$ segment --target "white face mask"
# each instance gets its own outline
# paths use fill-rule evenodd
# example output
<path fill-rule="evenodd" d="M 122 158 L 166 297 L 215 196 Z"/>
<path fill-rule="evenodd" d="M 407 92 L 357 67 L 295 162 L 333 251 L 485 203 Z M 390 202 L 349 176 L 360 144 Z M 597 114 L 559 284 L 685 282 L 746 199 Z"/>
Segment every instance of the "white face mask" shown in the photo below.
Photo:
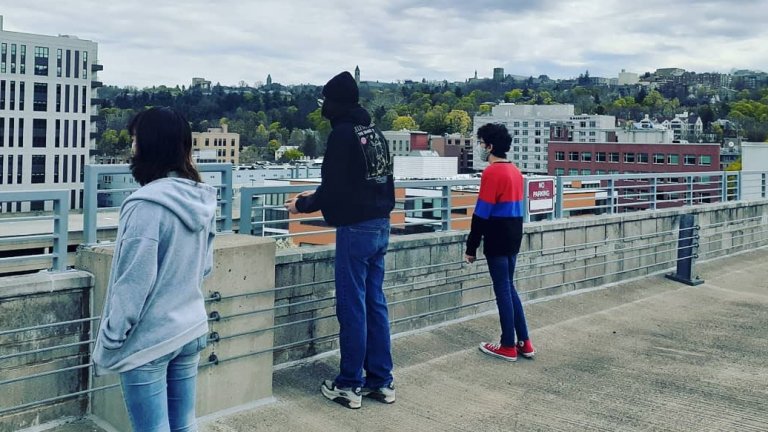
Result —
<path fill-rule="evenodd" d="M 476 148 L 476 151 L 481 161 L 488 161 L 491 152 L 489 148 L 482 145 L 478 144 Z"/>

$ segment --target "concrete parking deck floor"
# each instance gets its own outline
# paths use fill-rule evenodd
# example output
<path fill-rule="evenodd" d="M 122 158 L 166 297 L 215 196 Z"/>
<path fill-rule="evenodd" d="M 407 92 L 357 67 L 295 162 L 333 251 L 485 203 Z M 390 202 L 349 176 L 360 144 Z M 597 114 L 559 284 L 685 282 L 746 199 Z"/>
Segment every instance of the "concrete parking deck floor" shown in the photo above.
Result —
<path fill-rule="evenodd" d="M 390 406 L 364 399 L 361 410 L 348 410 L 323 398 L 319 391 L 320 380 L 334 377 L 338 360 L 335 356 L 275 372 L 274 381 L 275 403 L 203 422 L 201 432 L 280 431 L 556 431 L 591 430 L 768 431 L 768 250 L 764 249 L 699 265 L 697 270 L 706 283 L 692 287 L 654 276 L 573 296 L 564 297 L 525 306 L 532 336 L 538 352 L 535 360 L 521 359 L 512 364 L 483 355 L 476 349 L 479 341 L 497 339 L 499 332 L 495 314 L 395 339 L 397 402 Z"/>

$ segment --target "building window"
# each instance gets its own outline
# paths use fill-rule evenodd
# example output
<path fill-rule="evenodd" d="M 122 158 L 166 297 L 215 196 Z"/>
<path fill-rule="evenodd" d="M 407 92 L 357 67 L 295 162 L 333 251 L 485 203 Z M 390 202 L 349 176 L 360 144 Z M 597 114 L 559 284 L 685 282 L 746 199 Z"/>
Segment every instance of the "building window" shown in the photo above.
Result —
<path fill-rule="evenodd" d="M 617 152 L 612 152 L 610 153 L 609 154 L 609 162 L 612 163 L 618 163 L 620 159 L 619 157 L 619 153 Z"/>
<path fill-rule="evenodd" d="M 31 183 L 38 184 L 45 183 L 46 155 L 32 155 L 31 178 Z"/>
<path fill-rule="evenodd" d="M 63 146 L 65 148 L 69 147 L 69 121 L 65 120 L 63 121 L 64 125 Z M 66 180 L 66 174 L 65 176 L 65 182 Z M 66 159 L 65 157 L 65 161 L 66 163 Z"/>
<path fill-rule="evenodd" d="M 712 161 L 712 157 L 708 155 L 701 155 L 699 158 L 699 165 L 704 166 L 711 166 Z"/>
<path fill-rule="evenodd" d="M 18 135 L 18 147 L 21 147 L 20 148 L 24 146 L 24 118 L 20 118 L 19 120 L 18 118 L 18 128 L 19 126 Z"/>
<path fill-rule="evenodd" d="M 61 120 L 56 118 L 55 123 L 55 132 L 54 136 L 55 142 L 55 147 L 58 148 L 60 147 L 61 126 Z"/>
<path fill-rule="evenodd" d="M 656 164 L 664 164 L 665 160 L 665 155 L 661 153 L 655 153 L 653 156 L 653 163 Z"/>
<path fill-rule="evenodd" d="M 57 77 L 62 77 L 62 49 L 57 49 Z"/>
<path fill-rule="evenodd" d="M 519 121 L 515 121 L 514 123 L 513 121 L 513 127 L 517 128 L 520 127 L 520 123 Z M 5 45 L 4 43 L 3 45 Z"/>
<path fill-rule="evenodd" d="M 5 109 L 5 99 L 6 81 L 4 80 L 0 80 L 0 109 Z"/>
<path fill-rule="evenodd" d="M 684 155 L 684 165 L 696 165 L 696 156 L 694 155 L 693 155 L 688 154 Z"/>
<path fill-rule="evenodd" d="M 78 133 L 77 120 L 72 120 L 72 134 L 73 132 L 72 147 L 76 149 L 78 142 Z M 73 168 L 75 165 L 74 160 L 73 162 Z M 73 178 L 73 182 L 75 181 Z M 74 171 L 73 174 L 74 176 Z"/>
<path fill-rule="evenodd" d="M 4 147 L 5 145 L 4 141 L 5 139 L 5 119 L 4 117 L 0 117 L 0 147 Z"/>
<path fill-rule="evenodd" d="M 19 85 L 19 109 L 20 111 L 24 111 L 25 107 L 25 82 L 20 80 Z"/>
<path fill-rule="evenodd" d="M 679 165 L 679 155 L 675 154 L 669 154 L 667 157 L 667 163 L 670 165 Z"/>
<path fill-rule="evenodd" d="M 86 121 L 82 119 L 81 124 L 81 148 L 85 148 L 86 146 Z"/>
<path fill-rule="evenodd" d="M 8 155 L 8 165 L 7 180 L 7 184 L 13 184 L 13 180 L 14 160 L 14 156 L 12 155 Z"/>
<path fill-rule="evenodd" d="M 627 163 L 635 163 L 635 154 L 633 153 L 624 153 L 624 162 Z"/>
<path fill-rule="evenodd" d="M 63 161 L 62 182 L 62 183 L 66 183 L 67 182 L 68 174 L 68 161 L 69 159 L 66 154 L 62 156 Z M 65 122 L 66 126 L 67 122 Z"/>
<path fill-rule="evenodd" d="M 576 162 L 580 161 L 579 160 L 579 153 L 577 152 L 569 152 L 569 161 Z"/>
<path fill-rule="evenodd" d="M 556 153 L 555 151 L 555 160 L 558 161 L 564 161 L 565 159 L 565 152 L 561 151 L 557 151 Z"/>
<path fill-rule="evenodd" d="M 73 67 L 74 74 L 74 78 L 79 78 L 80 67 L 80 51 L 75 49 L 74 54 L 74 69 Z"/>
<path fill-rule="evenodd" d="M 10 67 L 10 73 L 15 75 L 16 71 L 17 49 L 17 45 L 15 44 L 11 44 Z"/>
<path fill-rule="evenodd" d="M 87 79 L 88 75 L 88 52 L 83 50 L 82 55 L 82 77 L 83 79 Z"/>
<path fill-rule="evenodd" d="M 65 57 L 65 75 L 68 79 L 71 75 L 71 50 L 66 50 Z"/>
<path fill-rule="evenodd" d="M 589 169 L 582 169 L 581 171 L 581 175 L 591 175 L 591 170 Z"/>
<path fill-rule="evenodd" d="M 578 169 L 571 168 L 568 172 L 568 175 L 573 176 L 577 176 L 579 172 Z"/>
<path fill-rule="evenodd" d="M 8 147 L 14 147 L 15 131 L 15 126 L 13 117 L 8 119 L 9 123 L 9 132 Z"/>
<path fill-rule="evenodd" d="M 61 112 L 61 95 L 62 97 L 61 90 L 61 84 L 57 84 L 56 87 L 56 112 Z"/>
<path fill-rule="evenodd" d="M 82 94 L 81 107 L 81 111 L 82 113 L 86 113 L 87 101 L 87 86 L 82 86 Z"/>
<path fill-rule="evenodd" d="M 33 119 L 33 126 L 32 147 L 42 148 L 46 148 L 46 135 L 47 123 L 46 119 Z"/>
<path fill-rule="evenodd" d="M 33 111 L 43 112 L 47 111 L 48 88 L 46 83 L 34 83 L 33 106 Z"/>
<path fill-rule="evenodd" d="M 0 44 L 0 73 L 6 73 L 7 65 L 7 43 L 4 43 Z"/>
<path fill-rule="evenodd" d="M 649 161 L 649 154 L 647 153 L 638 153 L 637 156 L 637 161 L 638 163 L 647 164 Z"/>
<path fill-rule="evenodd" d="M 17 184 L 21 184 L 23 180 L 23 155 L 18 155 L 17 160 L 17 173 L 16 182 Z"/>
<path fill-rule="evenodd" d="M 54 165 L 53 169 L 54 183 L 59 183 L 59 169 L 60 155 L 55 155 L 54 158 Z"/>
<path fill-rule="evenodd" d="M 11 110 L 15 110 L 16 89 L 15 82 L 16 81 L 10 81 L 10 98 L 9 109 Z"/>
<path fill-rule="evenodd" d="M 581 155 L 581 160 L 584 162 L 591 162 L 592 160 L 592 153 L 590 152 L 582 152 Z"/>
<path fill-rule="evenodd" d="M 561 176 L 565 174 L 565 172 L 564 168 L 556 168 L 555 171 L 555 175 L 557 176 Z"/>
<path fill-rule="evenodd" d="M 0 153 L 0 184 L 3 184 L 4 182 L 4 155 L 1 155 Z"/>
<path fill-rule="evenodd" d="M 49 62 L 49 48 L 36 46 L 35 49 L 35 55 L 34 74 L 38 76 L 48 76 Z"/>
<path fill-rule="evenodd" d="M 20 48 L 20 66 L 19 64 L 21 74 L 26 74 L 26 45 L 21 45 Z"/>
<path fill-rule="evenodd" d="M 70 85 L 65 85 L 64 90 L 65 88 L 64 97 L 64 112 L 70 112 Z"/>

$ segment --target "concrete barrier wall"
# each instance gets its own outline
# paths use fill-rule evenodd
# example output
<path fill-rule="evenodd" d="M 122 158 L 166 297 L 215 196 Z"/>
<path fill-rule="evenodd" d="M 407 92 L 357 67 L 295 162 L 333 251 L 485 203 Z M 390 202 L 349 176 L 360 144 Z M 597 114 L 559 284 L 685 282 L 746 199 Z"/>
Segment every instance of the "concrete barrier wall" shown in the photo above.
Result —
<path fill-rule="evenodd" d="M 89 300 L 93 277 L 88 273 L 79 270 L 60 273 L 41 272 L 36 274 L 0 278 L 0 332 L 36 326 L 45 323 L 65 322 L 89 317 Z M 87 387 L 88 369 L 77 369 L 0 385 L 0 410 L 79 391 Z M 88 359 L 89 343 L 81 345 L 7 358 L 0 360 L 0 382 L 80 365 Z M 72 323 L 65 325 L 0 335 L 0 356 L 8 356 L 18 353 L 38 350 L 61 345 L 89 341 L 88 323 Z M 87 405 L 87 395 L 79 398 L 58 401 L 16 412 L 0 415 L 0 431 L 7 432 L 34 426 L 64 417 L 82 416 Z"/>
<path fill-rule="evenodd" d="M 705 205 L 689 208 L 639 212 L 616 215 L 604 215 L 527 224 L 516 272 L 516 285 L 524 301 L 571 292 L 655 273 L 673 271 L 676 266 L 679 218 L 683 214 L 695 214 L 700 229 L 699 258 L 712 259 L 767 245 L 768 200 Z M 484 261 L 470 265 L 462 264 L 466 232 L 448 232 L 392 237 L 386 260 L 385 290 L 390 306 L 393 334 L 472 315 L 495 308 L 493 292 Z M 309 357 L 339 348 L 334 336 L 339 330 L 334 313 L 333 284 L 334 246 L 317 246 L 278 251 L 276 261 L 276 320 L 274 361 L 276 365 Z"/>

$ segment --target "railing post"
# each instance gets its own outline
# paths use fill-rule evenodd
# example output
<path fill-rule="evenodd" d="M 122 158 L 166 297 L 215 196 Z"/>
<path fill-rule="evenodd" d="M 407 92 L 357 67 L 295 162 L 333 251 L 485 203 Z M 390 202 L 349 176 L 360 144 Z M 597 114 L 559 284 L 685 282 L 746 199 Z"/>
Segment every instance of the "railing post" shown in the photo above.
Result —
<path fill-rule="evenodd" d="M 54 214 L 53 225 L 53 235 L 54 237 L 52 249 L 52 269 L 56 271 L 65 271 L 67 267 L 68 231 L 69 203 L 69 193 L 66 191 L 56 191 L 53 203 L 53 210 Z"/>
<path fill-rule="evenodd" d="M 615 181 L 613 177 L 608 180 L 609 184 L 609 200 L 610 198 L 609 214 L 613 214 L 615 213 L 614 206 L 615 202 L 614 201 L 615 185 Z"/>
<path fill-rule="evenodd" d="M 231 165 L 227 165 L 220 171 L 222 175 L 221 209 L 223 220 L 221 232 L 232 233 L 232 222 L 233 218 L 232 214 L 233 202 L 233 174 Z"/>
<path fill-rule="evenodd" d="M 742 172 L 736 172 L 736 180 L 737 184 L 736 189 L 736 195 L 735 199 L 736 201 L 740 201 L 742 196 L 743 196 L 742 189 L 743 185 L 742 178 Z"/>
<path fill-rule="evenodd" d="M 724 203 L 728 201 L 728 199 L 727 172 L 723 170 L 720 174 L 721 178 L 721 202 Z"/>
<path fill-rule="evenodd" d="M 651 194 L 651 199 L 650 201 L 652 210 L 656 210 L 658 208 L 657 203 L 657 177 L 654 176 L 650 178 Z"/>
<path fill-rule="evenodd" d="M 252 200 L 253 194 L 252 190 L 246 187 L 240 187 L 240 208 L 239 231 L 240 234 L 252 235 Z"/>
<path fill-rule="evenodd" d="M 555 208 L 555 219 L 563 219 L 563 199 L 564 195 L 563 178 L 559 174 L 556 178 L 556 189 L 555 193 L 556 197 Z M 528 195 L 527 194 L 524 190 L 524 195 Z M 526 205 L 527 208 L 527 202 Z"/>
<path fill-rule="evenodd" d="M 767 177 L 766 173 L 762 173 L 761 176 L 762 180 L 761 185 L 762 198 L 766 198 L 767 188 L 768 190 L 767 185 L 766 183 Z"/>
<path fill-rule="evenodd" d="M 90 245 L 97 243 L 97 221 L 98 191 L 98 174 L 97 167 L 88 164 L 85 166 L 84 187 L 83 218 L 83 244 Z"/>
<path fill-rule="evenodd" d="M 672 280 L 693 286 L 702 284 L 703 280 L 696 276 L 694 271 L 695 259 L 698 258 L 699 234 L 700 227 L 696 224 L 696 217 L 691 214 L 686 214 L 681 216 L 679 226 L 676 272 L 665 276 Z"/>
<path fill-rule="evenodd" d="M 523 194 L 523 221 L 526 223 L 530 222 L 529 203 L 529 199 L 528 195 L 529 185 L 530 180 L 528 177 L 524 177 Z"/>
<path fill-rule="evenodd" d="M 441 219 L 442 231 L 451 231 L 451 186 L 449 185 L 442 186 L 441 213 Z"/>
<path fill-rule="evenodd" d="M 686 177 L 687 181 L 687 190 L 686 195 L 687 205 L 693 206 L 692 205 L 694 204 L 693 193 L 694 195 L 693 180 L 693 176 L 688 176 Z"/>

